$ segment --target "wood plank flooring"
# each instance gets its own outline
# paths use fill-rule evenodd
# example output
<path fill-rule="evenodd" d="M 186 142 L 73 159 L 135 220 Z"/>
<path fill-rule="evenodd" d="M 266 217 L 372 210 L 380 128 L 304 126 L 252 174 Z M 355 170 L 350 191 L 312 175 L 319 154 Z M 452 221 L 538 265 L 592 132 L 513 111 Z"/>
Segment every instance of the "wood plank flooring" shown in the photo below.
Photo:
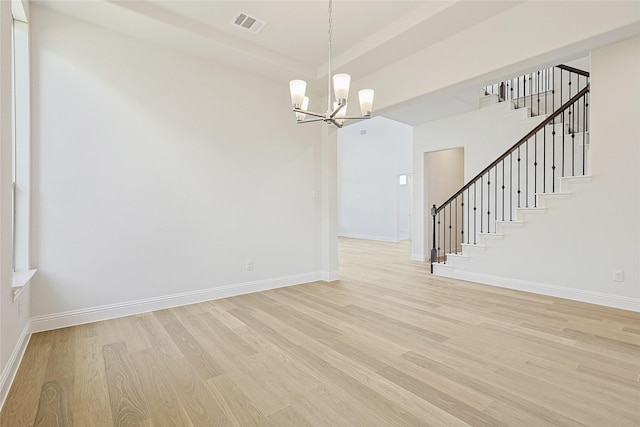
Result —
<path fill-rule="evenodd" d="M 640 426 L 640 314 L 429 275 L 427 263 L 409 261 L 410 243 L 387 243 L 340 239 L 341 281 L 334 283 L 314 283 L 34 334 L 0 416 L 0 426 L 416 426 Z"/>

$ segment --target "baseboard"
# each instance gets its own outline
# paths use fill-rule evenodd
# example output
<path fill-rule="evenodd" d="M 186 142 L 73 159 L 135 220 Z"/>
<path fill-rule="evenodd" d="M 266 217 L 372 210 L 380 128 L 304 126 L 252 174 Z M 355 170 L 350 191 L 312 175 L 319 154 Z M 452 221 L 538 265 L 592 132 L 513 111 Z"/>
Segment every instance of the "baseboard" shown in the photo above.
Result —
<path fill-rule="evenodd" d="M 412 252 L 411 259 L 411 260 L 415 261 L 419 261 L 423 262 L 427 261 L 427 257 L 425 254 L 413 253 Z"/>
<path fill-rule="evenodd" d="M 451 277 L 458 279 L 506 288 L 572 300 L 638 312 L 640 312 L 640 299 L 620 296 L 560 286 L 502 277 L 453 269 Z"/>
<path fill-rule="evenodd" d="M 188 292 L 119 303 L 32 317 L 31 322 L 31 332 L 38 332 L 100 321 L 191 304 L 212 300 L 306 283 L 323 280 L 327 277 L 332 277 L 333 273 L 326 273 L 316 272 L 243 283 L 202 290 Z"/>
<path fill-rule="evenodd" d="M 342 237 L 358 239 L 369 240 L 389 242 L 396 243 L 400 242 L 400 239 L 381 236 L 365 235 L 354 234 L 348 233 L 340 233 L 339 232 L 338 237 Z"/>
<path fill-rule="evenodd" d="M 339 280 L 339 273 L 338 271 L 334 271 L 332 272 L 323 272 L 322 275 L 322 280 L 326 282 L 331 282 Z"/>
<path fill-rule="evenodd" d="M 7 363 L 0 377 L 0 409 L 3 407 L 18 369 L 20 365 L 29 341 L 31 336 L 30 332 L 31 328 L 30 321 L 27 321 L 22 331 Z"/>

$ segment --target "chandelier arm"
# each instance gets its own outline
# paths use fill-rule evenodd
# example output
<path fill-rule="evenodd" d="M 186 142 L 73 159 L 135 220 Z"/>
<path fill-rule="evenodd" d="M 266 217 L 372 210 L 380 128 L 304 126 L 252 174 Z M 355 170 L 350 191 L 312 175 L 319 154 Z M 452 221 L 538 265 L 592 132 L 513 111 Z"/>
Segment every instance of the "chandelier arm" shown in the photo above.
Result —
<path fill-rule="evenodd" d="M 338 112 L 339 112 L 344 108 L 346 107 L 346 104 L 338 104 L 338 107 L 331 113 L 329 117 L 332 119 L 336 116 Z"/>
<path fill-rule="evenodd" d="M 372 117 L 370 116 L 348 116 L 344 117 L 340 117 L 341 120 L 350 120 L 365 119 L 369 119 Z"/>
<path fill-rule="evenodd" d="M 305 110 L 294 108 L 293 111 L 297 113 L 301 113 L 317 117 L 324 119 L 326 116 L 326 115 Z"/>
<path fill-rule="evenodd" d="M 298 124 L 314 122 L 323 121 L 326 119 L 322 118 L 315 118 L 313 119 L 306 119 L 301 121 L 297 121 Z"/>
<path fill-rule="evenodd" d="M 325 120 L 325 122 L 330 123 L 331 123 L 337 127 L 340 128 L 344 127 L 342 123 L 338 123 L 335 119 L 327 119 L 329 120 Z"/>

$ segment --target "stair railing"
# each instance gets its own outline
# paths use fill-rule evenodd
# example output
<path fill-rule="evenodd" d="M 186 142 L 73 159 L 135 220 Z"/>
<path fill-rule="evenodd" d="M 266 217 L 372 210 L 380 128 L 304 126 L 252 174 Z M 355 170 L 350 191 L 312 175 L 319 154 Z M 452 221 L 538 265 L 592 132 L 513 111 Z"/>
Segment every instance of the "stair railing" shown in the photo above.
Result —
<path fill-rule="evenodd" d="M 589 85 L 588 80 L 584 87 L 546 117 L 542 122 L 472 179 L 440 206 L 433 205 L 431 210 L 432 222 L 432 247 L 430 257 L 432 274 L 434 263 L 441 262 L 446 263 L 446 253 L 461 253 L 463 244 L 477 244 L 481 233 L 496 233 L 496 221 L 514 221 L 515 210 L 519 208 L 537 208 L 537 193 L 556 193 L 559 188 L 559 177 L 586 175 L 588 168 L 588 129 Z M 588 78 L 588 73 L 579 70 L 580 74 Z"/>
<path fill-rule="evenodd" d="M 530 108 L 532 116 L 537 116 L 553 112 L 574 95 L 584 88 L 589 82 L 589 72 L 565 65 L 557 65 L 504 80 L 484 87 L 483 90 L 485 95 L 496 95 L 499 101 L 511 101 L 515 108 Z"/>

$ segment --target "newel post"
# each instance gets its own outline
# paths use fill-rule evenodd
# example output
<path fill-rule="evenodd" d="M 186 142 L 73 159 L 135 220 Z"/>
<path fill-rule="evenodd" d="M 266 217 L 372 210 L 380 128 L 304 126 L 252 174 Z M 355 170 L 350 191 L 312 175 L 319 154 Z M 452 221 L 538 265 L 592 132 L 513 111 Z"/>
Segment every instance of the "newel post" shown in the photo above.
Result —
<path fill-rule="evenodd" d="M 436 205 L 434 204 L 431 209 L 431 213 L 433 226 L 432 227 L 432 246 L 430 259 L 431 265 L 430 264 L 431 273 L 433 273 L 433 263 L 438 261 L 437 260 L 436 237 Z"/>

